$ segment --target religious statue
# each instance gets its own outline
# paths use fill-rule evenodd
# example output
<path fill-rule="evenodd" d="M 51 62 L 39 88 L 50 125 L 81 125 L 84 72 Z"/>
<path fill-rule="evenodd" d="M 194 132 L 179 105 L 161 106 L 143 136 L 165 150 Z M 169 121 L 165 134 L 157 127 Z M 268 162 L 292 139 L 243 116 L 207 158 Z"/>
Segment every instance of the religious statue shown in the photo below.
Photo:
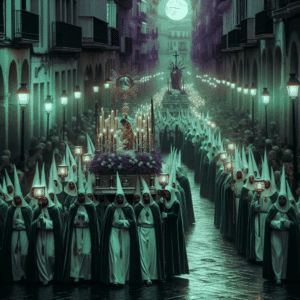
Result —
<path fill-rule="evenodd" d="M 182 70 L 186 68 L 182 66 L 182 62 L 180 61 L 177 66 L 177 57 L 178 55 L 176 50 L 174 57 L 175 55 L 175 65 L 172 61 L 168 69 L 171 70 L 170 77 L 171 75 L 171 85 L 172 89 L 175 89 L 181 91 L 181 84 Z"/>
<path fill-rule="evenodd" d="M 127 120 L 123 119 L 120 121 L 123 127 L 122 130 L 122 140 L 121 138 L 123 145 L 124 143 L 124 149 L 127 150 L 132 150 L 133 148 L 133 143 L 134 135 L 133 130 L 131 125 Z"/>

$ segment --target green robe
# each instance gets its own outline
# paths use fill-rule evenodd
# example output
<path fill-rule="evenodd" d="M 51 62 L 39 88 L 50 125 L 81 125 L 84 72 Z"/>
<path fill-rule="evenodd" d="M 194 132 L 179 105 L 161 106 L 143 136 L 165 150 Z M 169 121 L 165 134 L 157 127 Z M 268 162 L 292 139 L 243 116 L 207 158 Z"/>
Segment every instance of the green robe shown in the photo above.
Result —
<path fill-rule="evenodd" d="M 256 192 L 255 193 L 250 204 L 249 210 L 248 221 L 247 234 L 246 255 L 247 259 L 251 261 L 255 261 L 256 259 L 255 244 L 255 214 L 257 213 L 255 210 L 255 205 L 258 200 L 258 196 Z M 275 192 L 270 198 L 273 205 L 275 203 L 278 197 L 278 192 Z"/>
<path fill-rule="evenodd" d="M 92 202 L 84 205 L 89 218 L 89 225 L 91 241 L 91 275 L 92 281 L 99 281 L 99 270 L 100 266 L 99 259 L 99 251 L 100 247 L 99 243 L 98 226 L 95 206 Z M 73 249 L 72 239 L 74 226 L 74 220 L 78 210 L 79 206 L 77 203 L 71 205 L 65 231 L 65 255 L 63 275 L 63 281 L 65 282 L 70 281 L 71 252 Z"/>
<path fill-rule="evenodd" d="M 129 232 L 130 234 L 130 263 L 129 278 L 129 282 L 138 284 L 142 283 L 141 267 L 137 228 L 135 216 L 133 209 L 131 205 L 126 206 L 122 207 L 123 212 L 130 224 Z M 105 213 L 104 220 L 104 224 L 102 233 L 101 238 L 101 253 L 100 251 L 101 259 L 100 278 L 100 282 L 108 284 L 110 283 L 109 272 L 109 244 L 113 218 L 116 207 L 114 204 L 110 204 L 107 208 Z"/>
<path fill-rule="evenodd" d="M 54 274 L 53 281 L 60 281 L 61 279 L 63 268 L 63 259 L 64 253 L 63 249 L 62 228 L 62 223 L 61 216 L 59 210 L 56 206 L 51 206 L 53 207 L 48 208 L 48 212 L 52 222 L 53 222 L 53 228 L 55 248 L 55 253 Z M 31 234 L 29 243 L 28 254 L 27 268 L 26 275 L 26 281 L 33 283 L 39 282 L 38 273 L 37 262 L 36 264 L 37 257 L 37 253 L 36 246 L 38 230 L 42 230 L 38 226 L 40 212 L 40 208 L 36 207 L 33 212 L 33 220 L 31 226 Z"/>
<path fill-rule="evenodd" d="M 100 239 L 101 235 L 102 232 L 104 219 L 105 211 L 104 207 L 103 207 L 100 202 L 97 206 L 95 206 L 97 218 L 99 231 L 99 237 Z"/>
<path fill-rule="evenodd" d="M 215 204 L 214 223 L 215 227 L 218 229 L 220 228 L 221 218 L 221 197 L 222 193 L 221 192 L 223 184 L 226 179 L 228 175 L 221 170 L 219 172 L 219 177 L 216 182 L 215 187 L 216 192 L 215 197 Z"/>
<path fill-rule="evenodd" d="M 77 196 L 73 196 L 69 195 L 65 198 L 65 203 L 64 205 L 68 210 L 72 204 L 74 204 L 77 198 Z"/>
<path fill-rule="evenodd" d="M 299 258 L 300 250 L 300 237 L 298 220 L 296 214 L 295 208 L 292 205 L 286 214 L 291 222 L 289 230 L 287 264 L 286 279 L 291 280 L 300 280 L 300 256 Z M 271 222 L 274 218 L 278 212 L 278 210 L 273 204 L 270 209 L 266 220 L 265 235 L 264 249 L 263 266 L 263 278 L 270 280 L 275 280 L 275 276 L 272 265 L 271 240 L 271 230 L 273 230 L 271 227 Z"/>
<path fill-rule="evenodd" d="M 200 186 L 200 197 L 205 198 L 207 199 L 208 197 L 209 183 L 208 178 L 208 174 L 209 164 L 210 166 L 209 160 L 207 156 L 206 154 L 204 158 L 203 156 L 201 170 L 202 176 Z"/>
<path fill-rule="evenodd" d="M 188 225 L 191 226 L 194 222 L 195 224 L 195 219 L 193 206 L 191 190 L 189 181 L 187 177 L 186 176 L 182 176 L 182 177 L 178 179 L 178 181 L 180 185 L 183 189 L 185 193 L 186 207 L 188 219 Z"/>
<path fill-rule="evenodd" d="M 189 226 L 188 225 L 188 216 L 186 206 L 186 202 L 185 193 L 183 189 L 180 185 L 181 184 L 177 183 L 177 189 L 180 193 L 181 199 L 180 204 L 181 202 L 182 213 L 183 225 L 184 231 L 187 231 Z"/>
<path fill-rule="evenodd" d="M 245 187 L 243 187 L 241 191 L 241 195 L 239 205 L 238 215 L 237 222 L 236 235 L 235 246 L 238 253 L 241 254 L 246 255 L 247 239 L 248 222 L 249 208 L 250 204 L 248 200 L 248 194 L 249 190 Z"/>
<path fill-rule="evenodd" d="M 215 200 L 215 183 L 216 179 L 217 165 L 216 165 L 219 159 L 219 155 L 215 156 L 217 157 L 214 157 L 209 165 L 208 172 L 207 177 L 208 175 L 208 184 L 207 189 L 208 187 L 207 197 L 209 200 L 214 202 Z"/>
<path fill-rule="evenodd" d="M 189 269 L 187 256 L 186 249 L 185 239 L 183 230 L 180 209 L 180 204 L 178 200 L 175 200 L 171 208 L 169 209 L 165 208 L 165 211 L 168 215 L 165 221 L 165 255 L 166 263 L 165 272 L 166 276 L 171 276 L 185 274 L 189 274 Z M 161 212 L 163 212 L 163 204 L 159 204 Z"/>
<path fill-rule="evenodd" d="M 159 207 L 155 202 L 154 204 L 150 206 L 151 211 L 153 216 L 156 241 L 157 262 L 157 276 L 158 280 L 164 280 L 165 278 L 164 268 L 163 261 L 163 254 L 162 233 L 162 223 L 160 211 Z M 144 207 L 139 203 L 137 203 L 134 208 L 135 216 L 136 216 L 136 220 L 138 219 L 141 212 Z"/>
<path fill-rule="evenodd" d="M 13 219 L 16 207 L 12 205 L 8 208 L 5 228 L 3 242 L 3 247 L 1 255 L 1 280 L 5 282 L 13 280 L 12 275 L 12 268 L 11 251 L 12 251 L 11 247 L 11 243 L 13 227 Z M 26 207 L 21 207 L 21 210 L 23 217 L 26 229 L 26 233 L 29 241 L 30 239 L 30 235 L 32 216 L 32 209 L 28 206 L 24 206 Z"/>
<path fill-rule="evenodd" d="M 1 255 L 2 245 L 3 239 L 5 226 L 6 222 L 7 213 L 8 209 L 8 205 L 1 199 L 0 200 L 0 253 Z"/>

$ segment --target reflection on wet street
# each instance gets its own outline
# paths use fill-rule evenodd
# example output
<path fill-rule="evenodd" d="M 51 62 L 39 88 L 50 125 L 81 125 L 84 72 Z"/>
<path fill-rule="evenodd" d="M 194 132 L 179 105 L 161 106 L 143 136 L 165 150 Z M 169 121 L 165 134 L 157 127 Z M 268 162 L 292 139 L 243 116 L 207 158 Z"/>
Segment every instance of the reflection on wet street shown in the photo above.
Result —
<path fill-rule="evenodd" d="M 172 282 L 155 283 L 151 286 L 136 286 L 132 285 L 119 289 L 113 289 L 104 285 L 88 284 L 82 284 L 77 286 L 52 284 L 46 287 L 39 285 L 29 286 L 24 283 L 14 284 L 0 284 L 0 299 L 97 299 L 189 299 L 260 299 L 272 299 L 276 300 L 299 299 L 299 285 L 295 283 L 284 284 L 277 287 L 274 282 L 268 282 L 262 279 L 262 266 L 248 263 L 245 257 L 237 255 L 233 243 L 223 238 L 213 224 L 214 212 L 214 203 L 199 197 L 199 185 L 194 183 L 194 171 L 186 169 L 191 186 L 196 220 L 195 226 L 191 228 L 187 236 L 187 249 L 190 271 L 190 275 L 175 278 Z"/>

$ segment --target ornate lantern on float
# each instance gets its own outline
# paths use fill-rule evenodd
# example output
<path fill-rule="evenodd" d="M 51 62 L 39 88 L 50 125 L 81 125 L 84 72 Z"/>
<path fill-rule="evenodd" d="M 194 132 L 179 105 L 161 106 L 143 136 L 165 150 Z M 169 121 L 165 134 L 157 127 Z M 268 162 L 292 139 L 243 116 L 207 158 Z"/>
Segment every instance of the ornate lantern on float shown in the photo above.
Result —
<path fill-rule="evenodd" d="M 228 153 L 227 152 L 223 152 L 221 153 L 220 154 L 220 159 L 223 163 L 224 165 L 227 160 L 228 158 Z"/>
<path fill-rule="evenodd" d="M 39 199 L 44 197 L 45 195 L 45 187 L 35 187 L 33 190 L 33 192 L 34 198 Z"/>
<path fill-rule="evenodd" d="M 159 176 L 158 180 L 160 185 L 161 185 L 162 189 L 164 190 L 167 185 L 168 185 L 169 181 L 169 174 L 164 173 L 160 173 Z"/>
<path fill-rule="evenodd" d="M 236 143 L 234 142 L 228 142 L 227 145 L 227 150 L 230 155 L 233 155 L 234 152 L 236 147 Z"/>

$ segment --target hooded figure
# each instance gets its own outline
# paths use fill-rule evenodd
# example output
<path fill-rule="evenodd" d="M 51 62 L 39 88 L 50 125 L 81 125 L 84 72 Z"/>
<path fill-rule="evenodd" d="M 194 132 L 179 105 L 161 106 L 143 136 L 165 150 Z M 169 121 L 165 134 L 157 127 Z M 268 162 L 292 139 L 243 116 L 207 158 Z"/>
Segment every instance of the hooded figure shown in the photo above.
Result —
<path fill-rule="evenodd" d="M 300 261 L 299 257 L 300 253 L 300 246 L 299 225 L 295 209 L 288 199 L 286 190 L 286 186 L 284 166 L 283 167 L 279 196 L 276 202 L 271 206 L 266 219 L 265 238 L 263 264 L 263 278 L 271 280 L 276 280 L 276 284 L 280 285 L 282 279 L 293 280 L 300 280 Z"/>
<path fill-rule="evenodd" d="M 165 267 L 165 274 L 169 278 L 175 275 L 189 274 L 189 270 L 186 249 L 184 232 L 182 227 L 181 212 L 180 204 L 176 197 L 175 190 L 171 186 L 167 186 L 164 191 L 164 200 L 159 202 L 160 209 L 165 223 L 165 260 L 166 258 Z"/>
<path fill-rule="evenodd" d="M 137 173 L 136 178 L 136 186 L 135 191 L 133 195 L 133 200 L 132 205 L 133 209 L 137 203 L 138 204 L 140 202 L 141 198 L 141 192 L 140 179 Z"/>
<path fill-rule="evenodd" d="M 72 204 L 76 201 L 78 193 L 77 194 L 77 189 L 76 184 L 77 180 L 75 180 L 75 176 L 73 170 L 73 169 L 69 164 L 68 180 L 67 185 L 66 185 L 64 190 L 67 195 L 67 196 L 65 199 L 65 206 L 69 209 Z M 82 174 L 80 159 L 79 161 L 78 173 L 80 177 L 81 172 Z M 77 175 L 76 176 L 77 178 Z"/>
<path fill-rule="evenodd" d="M 254 178 L 255 180 L 254 174 L 251 155 L 249 155 L 249 167 L 246 182 L 243 187 L 241 191 L 241 198 L 240 196 L 238 215 L 236 231 L 236 236 L 235 245 L 238 253 L 241 254 L 246 255 L 247 243 L 247 237 L 248 219 L 249 209 L 251 200 L 252 200 L 254 188 Z"/>
<path fill-rule="evenodd" d="M 142 283 L 141 273 L 140 254 L 137 231 L 136 220 L 132 206 L 128 204 L 122 188 L 120 179 L 117 172 L 116 182 L 117 180 L 117 189 L 116 196 L 113 203 L 107 207 L 105 214 L 103 233 L 101 237 L 101 258 L 100 281 L 107 284 L 112 282 L 114 285 L 123 284 L 127 281 L 134 283 Z"/>
<path fill-rule="evenodd" d="M 49 196 L 49 191 L 47 190 L 46 183 L 43 178 L 41 185 L 45 187 L 45 196 L 39 200 L 39 205 L 33 210 L 33 221 L 31 225 L 31 234 L 29 248 L 27 270 L 27 281 L 32 283 L 41 282 L 45 285 L 47 285 L 49 281 L 55 280 L 60 282 L 63 268 L 63 256 L 62 223 L 60 212 Z"/>
<path fill-rule="evenodd" d="M 59 177 L 58 178 L 57 168 L 55 160 L 55 156 L 53 153 L 52 165 L 51 163 L 50 174 L 49 182 L 52 174 L 52 179 L 54 186 L 53 185 L 54 191 L 55 195 L 56 194 L 58 200 L 62 205 L 63 199 L 62 188 L 62 184 Z M 64 164 L 63 161 L 62 164 Z M 66 198 L 66 193 L 65 196 Z"/>
<path fill-rule="evenodd" d="M 99 242 L 98 223 L 94 204 L 86 194 L 83 184 L 82 172 L 79 172 L 78 189 L 78 195 L 75 202 L 70 206 L 66 231 L 65 238 L 65 259 L 63 275 L 63 279 L 65 282 L 70 280 L 70 277 L 74 278 L 74 282 L 77 283 L 80 279 L 97 281 L 99 278 L 99 249 L 100 247 Z"/>
<path fill-rule="evenodd" d="M 39 187 L 41 185 L 39 172 L 38 163 L 36 163 L 36 169 L 32 184 L 30 191 L 26 196 L 24 199 L 28 203 L 32 210 L 38 205 L 38 201 L 35 197 L 34 199 L 33 191 L 34 193 L 34 188 Z M 43 167 L 44 169 L 44 164 Z"/>
<path fill-rule="evenodd" d="M 6 182 L 7 193 L 6 196 L 6 202 L 10 203 L 9 204 L 9 205 L 12 204 L 14 198 L 15 190 L 14 192 L 14 187 L 8 174 L 6 169 L 5 168 Z M 19 183 L 19 180 L 18 181 Z"/>
<path fill-rule="evenodd" d="M 5 199 L 5 195 L 2 187 L 0 183 L 0 254 L 2 249 L 2 245 L 4 230 L 6 221 L 8 206 L 5 202 L 4 199 Z"/>
<path fill-rule="evenodd" d="M 159 207 L 153 199 L 147 184 L 141 176 L 142 183 L 143 185 L 142 198 L 140 202 L 136 204 L 134 209 L 137 221 L 139 242 L 141 259 L 142 280 L 147 281 L 147 284 L 152 284 L 152 280 L 164 280 L 163 256 L 162 233 L 162 221 Z"/>
<path fill-rule="evenodd" d="M 97 218 L 98 226 L 99 242 L 102 230 L 104 218 L 104 214 L 105 214 L 104 208 L 100 203 L 98 200 L 97 201 L 93 192 L 92 182 L 92 178 L 90 172 L 88 174 L 88 178 L 86 186 L 85 185 L 86 194 L 89 199 L 89 200 L 93 201 L 94 206 L 95 206 Z"/>
<path fill-rule="evenodd" d="M 2 281 L 19 281 L 26 277 L 26 267 L 31 224 L 32 218 L 32 211 L 24 199 L 20 187 L 16 168 L 14 165 L 14 175 L 15 187 L 14 198 L 11 205 L 8 209 L 4 234 L 2 251 L 1 256 L 1 277 Z"/>

